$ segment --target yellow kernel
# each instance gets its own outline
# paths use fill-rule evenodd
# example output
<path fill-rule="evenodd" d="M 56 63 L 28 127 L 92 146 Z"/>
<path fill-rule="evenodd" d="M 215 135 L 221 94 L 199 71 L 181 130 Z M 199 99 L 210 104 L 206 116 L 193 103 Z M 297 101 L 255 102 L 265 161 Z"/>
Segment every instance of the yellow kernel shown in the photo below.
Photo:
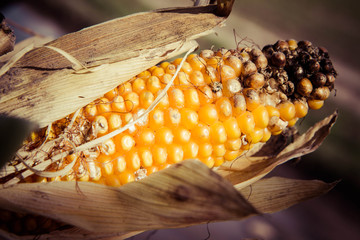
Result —
<path fill-rule="evenodd" d="M 113 89 L 108 92 L 104 94 L 104 97 L 110 100 L 111 100 L 117 96 L 119 95 L 118 89 L 116 88 Z"/>
<path fill-rule="evenodd" d="M 221 59 L 223 58 L 218 56 L 214 56 L 210 58 L 209 58 L 206 63 L 208 63 L 206 64 L 216 69 L 220 69 L 220 68 L 224 63 L 223 59 Z"/>
<path fill-rule="evenodd" d="M 93 132 L 100 136 L 101 135 L 103 135 L 107 133 L 109 128 L 108 125 L 107 119 L 103 116 L 99 115 L 95 117 L 92 123 Z"/>
<path fill-rule="evenodd" d="M 197 56 L 192 56 L 189 58 L 188 56 L 187 61 L 191 66 L 193 70 L 197 71 L 197 70 L 199 71 L 206 66 L 206 61 L 200 57 L 196 55 Z"/>
<path fill-rule="evenodd" d="M 101 143 L 100 147 L 100 151 L 105 154 L 107 155 L 111 155 L 115 153 L 116 151 L 116 149 L 114 141 L 112 139 L 108 139 L 106 140 L 102 143 Z"/>
<path fill-rule="evenodd" d="M 155 76 L 159 78 L 160 77 L 164 75 L 165 73 L 164 69 L 160 67 L 154 66 L 156 67 L 153 67 L 150 71 L 153 77 L 154 76 Z"/>
<path fill-rule="evenodd" d="M 241 134 L 241 130 L 235 117 L 231 117 L 227 119 L 223 122 L 225 129 L 225 130 L 229 139 L 235 139 L 240 138 Z"/>
<path fill-rule="evenodd" d="M 242 150 L 237 150 L 231 151 L 233 150 L 227 150 L 224 156 L 224 160 L 227 161 L 232 161 L 234 160 L 240 155 L 241 151 Z"/>
<path fill-rule="evenodd" d="M 281 103 L 276 107 L 278 107 L 280 114 L 280 118 L 286 121 L 292 120 L 295 116 L 296 112 L 294 104 L 289 101 L 286 101 Z"/>
<path fill-rule="evenodd" d="M 255 127 L 255 122 L 254 117 L 252 113 L 248 111 L 245 111 L 245 112 L 239 115 L 236 119 L 240 128 L 242 133 L 245 134 L 249 134 L 253 132 Z"/>
<path fill-rule="evenodd" d="M 190 80 L 190 78 L 188 74 L 184 72 L 179 72 L 174 81 L 174 85 L 178 88 L 181 89 L 186 89 L 192 86 Z"/>
<path fill-rule="evenodd" d="M 227 136 L 226 131 L 224 126 L 221 122 L 217 122 L 210 126 L 210 134 L 211 142 L 213 142 L 215 144 L 221 144 L 226 142 L 227 138 Z"/>
<path fill-rule="evenodd" d="M 225 143 L 225 147 L 227 150 L 236 151 L 234 150 L 239 150 L 241 148 L 242 142 L 240 138 L 235 138 L 237 139 L 228 139 Z"/>
<path fill-rule="evenodd" d="M 198 156 L 201 157 L 207 157 L 211 155 L 213 150 L 212 145 L 209 143 L 201 143 L 197 146 L 199 146 L 198 152 Z"/>
<path fill-rule="evenodd" d="M 184 105 L 187 109 L 188 108 L 192 109 L 196 111 L 199 110 L 200 106 L 200 102 L 198 92 L 196 89 L 197 88 L 189 88 L 184 90 L 184 101 L 185 101 Z"/>
<path fill-rule="evenodd" d="M 205 85 L 205 81 L 203 75 L 200 71 L 194 71 L 189 75 L 190 81 L 194 86 L 201 86 Z"/>
<path fill-rule="evenodd" d="M 216 157 L 220 157 L 224 156 L 225 152 L 226 154 L 226 149 L 224 144 L 215 144 L 217 145 L 213 145 L 213 151 L 212 155 Z"/>
<path fill-rule="evenodd" d="M 232 67 L 229 66 L 224 64 L 225 65 L 223 65 L 219 68 L 220 72 L 220 76 L 217 77 L 219 78 L 221 82 L 224 81 L 228 81 L 226 80 L 232 79 L 237 77 L 235 71 Z"/>
<path fill-rule="evenodd" d="M 135 171 L 139 169 L 141 165 L 141 162 L 140 157 L 137 151 L 133 150 L 131 150 L 125 154 L 125 158 L 127 167 L 127 169 L 130 169 Z"/>
<path fill-rule="evenodd" d="M 111 103 L 111 107 L 114 112 L 116 112 L 121 113 L 126 111 L 126 108 L 124 98 L 121 96 L 118 96 L 114 97 L 114 98 Z"/>
<path fill-rule="evenodd" d="M 174 138 L 174 142 L 179 143 L 185 143 L 189 141 L 191 136 L 191 135 L 190 131 L 183 127 L 180 126 L 176 128 L 173 131 Z"/>
<path fill-rule="evenodd" d="M 166 94 L 162 97 L 161 98 L 161 99 L 157 106 L 156 107 L 157 109 L 161 109 L 163 110 L 168 108 L 170 104 L 169 101 L 169 99 L 168 94 Z M 156 96 L 157 98 L 160 93 L 160 90 L 159 92 L 157 92 Z"/>
<path fill-rule="evenodd" d="M 160 170 L 159 169 L 157 166 L 149 166 L 151 167 L 146 168 L 147 172 L 147 175 L 149 175 Z"/>
<path fill-rule="evenodd" d="M 200 121 L 209 125 L 211 125 L 217 121 L 218 121 L 219 116 L 215 105 L 213 104 L 206 104 L 200 108 L 199 111 L 199 119 Z"/>
<path fill-rule="evenodd" d="M 177 65 L 179 65 L 181 62 L 183 58 L 176 58 L 172 63 L 172 64 Z"/>
<path fill-rule="evenodd" d="M 140 94 L 146 87 L 146 83 L 144 79 L 140 78 L 136 78 L 132 83 L 132 90 L 138 94 Z"/>
<path fill-rule="evenodd" d="M 132 112 L 139 106 L 140 102 L 139 103 L 139 98 L 138 94 L 134 92 L 130 92 L 124 96 L 124 98 L 126 109 L 128 112 Z"/>
<path fill-rule="evenodd" d="M 200 143 L 209 142 L 210 140 L 210 127 L 205 124 L 200 123 L 193 129 L 191 134 L 193 139 Z"/>
<path fill-rule="evenodd" d="M 167 151 L 165 147 L 157 146 L 159 145 L 155 145 L 151 147 L 152 157 L 153 155 L 153 160 L 154 164 L 159 165 L 161 165 L 165 163 L 167 159 Z"/>
<path fill-rule="evenodd" d="M 163 126 L 164 124 L 164 113 L 163 111 L 158 109 L 154 109 L 154 110 L 150 112 L 149 117 L 149 127 L 154 130 L 155 130 Z"/>
<path fill-rule="evenodd" d="M 171 144 L 173 141 L 173 135 L 171 129 L 167 127 L 163 127 L 157 130 L 156 129 L 155 136 L 155 140 L 157 144 Z"/>
<path fill-rule="evenodd" d="M 110 161 L 108 161 L 101 164 L 101 171 L 103 176 L 108 176 L 113 174 L 113 163 Z"/>
<path fill-rule="evenodd" d="M 97 103 L 97 108 L 98 114 L 102 114 L 111 112 L 112 111 L 111 106 L 111 104 L 107 98 L 103 97 L 102 98 L 101 97 Z"/>
<path fill-rule="evenodd" d="M 169 93 L 169 98 L 170 106 L 173 107 L 180 108 L 184 107 L 185 100 L 184 99 L 184 95 L 182 90 L 178 88 L 173 88 L 169 90 L 168 95 Z"/>
<path fill-rule="evenodd" d="M 129 171 L 126 171 L 121 173 L 120 172 L 119 177 L 120 181 L 122 185 L 135 181 L 135 177 L 133 172 Z"/>
<path fill-rule="evenodd" d="M 291 39 L 287 40 L 287 41 L 289 45 L 289 49 L 291 50 L 295 50 L 298 46 L 296 40 L 292 39 Z"/>
<path fill-rule="evenodd" d="M 171 75 L 175 74 L 176 70 L 176 66 L 174 64 L 170 64 L 165 68 L 165 72 L 168 74 L 173 74 Z"/>
<path fill-rule="evenodd" d="M 144 128 L 136 134 L 135 140 L 137 145 L 140 146 L 149 146 L 154 144 L 155 142 L 155 135 L 152 129 L 146 128 Z"/>
<path fill-rule="evenodd" d="M 158 77 L 154 76 L 152 76 L 147 80 L 146 85 L 148 90 L 154 94 L 156 94 L 161 88 L 161 83 Z"/>
<path fill-rule="evenodd" d="M 190 64 L 191 63 L 185 62 L 184 62 L 181 68 L 181 71 L 187 74 L 190 74 L 193 70 Z"/>
<path fill-rule="evenodd" d="M 280 114 L 279 109 L 273 106 L 268 105 L 266 106 L 265 106 L 268 112 L 269 118 L 273 117 L 274 116 L 280 117 Z"/>
<path fill-rule="evenodd" d="M 117 175 L 112 174 L 112 175 L 107 176 L 105 177 L 105 181 L 106 185 L 110 186 L 117 187 L 121 186 L 121 184 L 120 180 Z"/>
<path fill-rule="evenodd" d="M 132 86 L 130 82 L 128 82 L 121 84 L 118 88 L 118 90 L 119 94 L 123 96 L 131 92 L 132 92 Z"/>
<path fill-rule="evenodd" d="M 116 172 L 120 173 L 125 171 L 126 169 L 126 164 L 125 157 L 121 155 L 117 156 L 115 156 L 114 163 L 114 168 Z"/>
<path fill-rule="evenodd" d="M 242 70 L 242 66 L 243 66 L 242 62 L 238 57 L 234 56 L 229 56 L 229 57 L 225 59 L 225 64 L 229 65 L 235 72 L 235 76 L 238 77 L 240 76 Z"/>
<path fill-rule="evenodd" d="M 146 168 L 152 166 L 153 163 L 153 159 L 152 154 L 149 148 L 143 147 L 138 150 L 138 151 L 140 159 L 141 165 L 141 166 Z"/>
<path fill-rule="evenodd" d="M 181 125 L 190 130 L 194 128 L 198 123 L 199 118 L 197 113 L 193 110 L 188 108 L 182 108 L 181 110 L 180 108 L 181 121 Z"/>
<path fill-rule="evenodd" d="M 110 114 L 107 119 L 108 121 L 109 130 L 112 131 L 121 127 L 122 123 L 121 117 L 120 114 L 112 113 L 114 114 Z"/>
<path fill-rule="evenodd" d="M 160 78 L 162 86 L 164 87 L 171 81 L 172 77 L 172 75 L 167 73 L 166 73 Z"/>
<path fill-rule="evenodd" d="M 124 151 L 130 151 L 133 147 L 135 145 L 135 141 L 132 136 L 129 136 L 131 135 L 121 133 L 121 134 L 118 135 L 114 137 L 115 143 L 117 148 L 118 148 Z"/>
<path fill-rule="evenodd" d="M 295 114 L 297 118 L 302 118 L 306 116 L 308 112 L 308 104 L 306 102 L 298 100 L 295 100 L 294 103 L 296 114 Z"/>
<path fill-rule="evenodd" d="M 92 103 L 91 103 L 87 105 L 84 110 L 85 116 L 90 120 L 91 120 L 98 114 L 96 105 Z"/>
<path fill-rule="evenodd" d="M 199 145 L 193 141 L 189 141 L 189 142 L 183 144 L 184 159 L 187 159 L 196 158 L 198 154 L 199 150 Z"/>
<path fill-rule="evenodd" d="M 214 157 L 214 167 L 217 167 L 223 164 L 224 162 L 224 157 Z"/>
<path fill-rule="evenodd" d="M 146 80 L 147 79 L 151 76 L 151 73 L 148 71 L 146 70 L 137 75 L 138 78 L 141 78 Z"/>
<path fill-rule="evenodd" d="M 297 117 L 293 118 L 292 120 L 288 121 L 288 127 L 291 127 L 295 125 L 299 118 L 295 118 Z"/>
<path fill-rule="evenodd" d="M 179 109 L 175 108 L 169 108 L 165 111 L 164 116 L 165 114 L 165 125 L 171 127 L 171 128 L 176 127 L 180 124 L 181 120 L 181 115 Z"/>
<path fill-rule="evenodd" d="M 263 105 L 259 105 L 257 108 L 252 111 L 253 117 L 254 115 L 255 126 L 261 128 L 266 128 L 269 122 L 269 114 L 267 110 Z"/>
<path fill-rule="evenodd" d="M 219 118 L 222 122 L 223 121 L 232 116 L 232 106 L 230 101 L 229 98 L 225 97 L 220 97 L 222 98 L 217 99 L 216 103 L 215 103 L 217 110 L 219 114 Z"/>
<path fill-rule="evenodd" d="M 139 96 L 139 100 L 140 104 L 141 107 L 146 109 L 147 108 L 153 103 L 154 99 L 154 95 L 149 91 L 145 91 L 147 90 L 143 91 L 142 91 Z"/>
<path fill-rule="evenodd" d="M 310 99 L 308 101 L 308 105 L 311 109 L 316 110 L 320 109 L 324 104 L 324 100 L 320 100 Z"/>
<path fill-rule="evenodd" d="M 173 144 L 172 144 L 168 146 L 168 159 L 170 163 L 177 163 L 183 160 L 184 153 L 182 148 L 181 145 Z"/>
<path fill-rule="evenodd" d="M 250 144 L 254 144 L 260 142 L 262 139 L 264 135 L 264 130 L 261 128 L 255 127 L 254 132 L 253 132 L 247 136 L 248 140 L 248 141 Z"/>
<path fill-rule="evenodd" d="M 200 161 L 204 163 L 207 167 L 212 168 L 214 166 L 215 162 L 214 157 L 210 156 L 204 158 L 200 158 Z"/>
<path fill-rule="evenodd" d="M 215 82 L 219 82 L 219 79 L 217 77 L 217 73 L 216 69 L 210 66 L 206 66 L 206 67 L 202 69 L 202 71 L 205 83 L 209 85 L 210 84 L 214 83 Z"/>
<path fill-rule="evenodd" d="M 200 104 L 202 105 L 210 103 L 212 103 L 214 99 L 213 93 L 210 86 L 206 85 L 197 89 L 199 96 Z"/>
<path fill-rule="evenodd" d="M 262 137 L 261 142 L 266 142 L 270 139 L 271 135 L 271 133 L 269 129 L 268 128 L 264 128 L 263 131 L 263 139 Z"/>
<path fill-rule="evenodd" d="M 170 62 L 165 61 L 161 63 L 160 66 L 161 67 L 164 69 L 166 69 L 170 64 Z"/>

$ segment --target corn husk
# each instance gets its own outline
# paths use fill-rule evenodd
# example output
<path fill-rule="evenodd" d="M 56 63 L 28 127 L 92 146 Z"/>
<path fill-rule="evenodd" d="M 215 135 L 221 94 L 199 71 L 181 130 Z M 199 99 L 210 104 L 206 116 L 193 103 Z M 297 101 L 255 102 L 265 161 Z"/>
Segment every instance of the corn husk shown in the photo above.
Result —
<path fill-rule="evenodd" d="M 73 112 L 139 73 L 161 61 L 180 54 L 198 45 L 193 39 L 211 33 L 214 27 L 222 25 L 226 18 L 214 14 L 215 6 L 206 6 L 164 10 L 152 12 L 140 13 L 116 19 L 103 23 L 63 36 L 40 47 L 29 46 L 10 59 L 0 70 L 0 113 L 22 118 L 32 121 L 43 127 Z"/>
<path fill-rule="evenodd" d="M 298 136 L 294 133 L 290 133 L 287 138 L 279 136 L 242 156 L 233 162 L 218 169 L 208 169 L 204 164 L 197 160 L 186 160 L 169 168 L 153 174 L 139 181 L 127 184 L 119 188 L 109 187 L 93 183 L 83 182 L 20 183 L 0 190 L 0 207 L 10 210 L 42 215 L 69 224 L 70 227 L 42 235 L 38 239 L 104 239 L 109 238 L 122 239 L 149 229 L 174 228 L 209 222 L 241 219 L 261 213 L 270 213 L 282 210 L 302 201 L 324 194 L 334 187 L 336 183 L 326 183 L 316 180 L 296 180 L 276 177 L 260 179 L 275 167 L 291 159 L 316 150 L 328 134 L 337 117 L 337 111 L 331 115 L 315 125 L 302 135 Z M 27 236 L 18 239 L 29 239 L 35 236 Z M 246 166 L 239 163 L 249 161 Z M 10 233 L 2 232 L 3 236 Z"/>

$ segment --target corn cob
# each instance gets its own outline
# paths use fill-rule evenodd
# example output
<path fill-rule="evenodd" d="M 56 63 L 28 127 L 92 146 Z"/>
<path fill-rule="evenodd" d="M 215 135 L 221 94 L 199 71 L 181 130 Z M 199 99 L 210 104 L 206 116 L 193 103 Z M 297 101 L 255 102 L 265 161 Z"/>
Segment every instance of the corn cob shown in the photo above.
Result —
<path fill-rule="evenodd" d="M 210 167 L 220 166 L 224 161 L 232 161 L 255 144 L 268 141 L 271 136 L 279 134 L 286 128 L 294 125 L 299 118 L 305 117 L 308 113 L 308 108 L 319 110 L 333 89 L 336 74 L 326 50 L 320 47 L 314 47 L 309 41 L 281 40 L 274 44 L 265 46 L 262 50 L 255 48 L 239 48 L 234 50 L 220 49 L 216 51 L 204 50 L 199 54 L 192 54 L 187 57 L 167 94 L 150 113 L 139 122 L 125 131 L 107 140 L 98 146 L 82 152 L 71 154 L 61 161 L 51 165 L 47 170 L 55 171 L 63 168 L 75 159 L 76 163 L 67 175 L 55 178 L 33 177 L 24 180 L 29 181 L 79 180 L 84 181 L 91 181 L 112 186 L 119 186 L 141 178 L 185 159 L 194 158 L 198 159 Z M 82 131 L 68 135 L 71 143 L 63 144 L 65 150 L 82 143 L 105 135 L 125 125 L 135 117 L 141 115 L 153 102 L 173 76 L 182 59 L 178 58 L 171 62 L 164 62 L 145 71 L 86 106 L 82 109 L 74 124 Z M 69 123 L 71 115 L 54 123 L 48 136 L 55 138 L 62 132 Z M 42 142 L 45 134 L 45 130 L 33 134 L 32 140 L 28 143 L 32 148 Z"/>

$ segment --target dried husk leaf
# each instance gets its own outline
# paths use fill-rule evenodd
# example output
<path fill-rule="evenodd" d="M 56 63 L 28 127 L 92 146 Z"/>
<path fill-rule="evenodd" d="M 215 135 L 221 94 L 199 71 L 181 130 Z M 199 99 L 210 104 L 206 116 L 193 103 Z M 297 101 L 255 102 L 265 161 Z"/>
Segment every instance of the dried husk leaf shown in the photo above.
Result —
<path fill-rule="evenodd" d="M 0 190 L 0 206 L 7 209 L 39 214 L 76 226 L 89 231 L 106 233 L 139 231 L 162 228 L 180 227 L 220 220 L 241 219 L 258 213 L 229 182 L 225 180 L 198 160 L 188 160 L 159 172 L 151 175 L 143 180 L 127 184 L 119 188 L 110 187 L 88 182 L 63 182 L 18 184 L 11 187 Z"/>
<path fill-rule="evenodd" d="M 263 178 L 247 187 L 239 189 L 239 192 L 258 210 L 263 213 L 274 213 L 306 200 L 325 194 L 333 188 L 337 183 L 327 183 L 317 180 L 302 180 L 279 177 Z"/>
<path fill-rule="evenodd" d="M 210 33 L 213 28 L 222 24 L 226 18 L 215 16 L 213 8 L 185 8 L 178 10 L 141 13 L 113 20 L 84 29 L 77 32 L 68 34 L 46 44 L 42 47 L 33 49 L 27 53 L 20 59 L 4 74 L 0 78 L 0 87 L 2 94 L 0 98 L 0 112 L 34 121 L 43 127 L 73 112 L 144 70 L 163 60 L 182 53 L 196 45 L 192 39 Z M 83 68 L 79 70 L 71 59 L 76 59 Z"/>
<path fill-rule="evenodd" d="M 338 114 L 336 110 L 335 112 L 313 126 L 305 133 L 299 136 L 291 134 L 287 137 L 283 135 L 273 136 L 271 140 L 266 143 L 255 148 L 244 154 L 232 162 L 227 162 L 220 166 L 217 172 L 219 174 L 229 181 L 239 189 L 247 186 L 255 182 L 263 177 L 271 171 L 277 166 L 291 159 L 293 159 L 315 151 L 320 145 L 329 133 L 331 128 L 336 120 Z"/>
<path fill-rule="evenodd" d="M 0 56 L 5 54 L 13 50 L 15 43 L 15 36 L 13 30 L 7 25 L 6 21 L 0 13 Z"/>

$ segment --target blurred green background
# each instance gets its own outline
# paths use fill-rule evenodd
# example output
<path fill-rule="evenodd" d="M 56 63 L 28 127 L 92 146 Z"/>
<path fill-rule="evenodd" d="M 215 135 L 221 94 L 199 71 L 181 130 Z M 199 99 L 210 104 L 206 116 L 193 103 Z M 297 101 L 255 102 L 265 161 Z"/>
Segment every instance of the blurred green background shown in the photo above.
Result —
<path fill-rule="evenodd" d="M 360 20 L 358 1 L 350 0 L 287 1 L 283 0 L 236 0 L 233 10 L 224 27 L 216 29 L 216 33 L 199 39 L 201 48 L 217 47 L 236 48 L 235 33 L 237 42 L 244 38 L 250 39 L 261 47 L 270 43 L 274 43 L 279 39 L 309 40 L 315 45 L 327 47 L 338 74 L 335 92 L 320 111 L 313 111 L 302 121 L 298 125 L 302 131 L 333 112 L 335 108 L 339 110 L 339 117 L 330 135 L 319 149 L 313 153 L 303 157 L 301 161 L 292 161 L 276 169 L 272 174 L 305 179 L 319 179 L 329 182 L 341 180 L 335 189 L 326 195 L 267 217 L 258 217 L 239 222 L 209 223 L 210 239 L 243 239 L 247 238 L 264 239 L 360 239 L 360 231 L 357 226 L 360 221 L 359 207 L 360 197 L 360 132 L 359 128 L 360 116 L 360 75 L 359 71 L 360 41 Z M 118 0 L 43 0 L 29 1 L 1 0 L 0 11 L 13 23 L 43 35 L 57 37 L 97 23 L 134 13 L 168 7 L 189 6 L 194 3 L 189 0 L 134 0 L 130 1 Z M 205 239 L 208 234 L 206 224 L 184 229 L 162 230 L 151 235 L 151 239 Z M 15 27 L 17 41 L 27 38 L 29 34 Z M 146 239 L 151 233 L 147 232 L 131 239 Z"/>

